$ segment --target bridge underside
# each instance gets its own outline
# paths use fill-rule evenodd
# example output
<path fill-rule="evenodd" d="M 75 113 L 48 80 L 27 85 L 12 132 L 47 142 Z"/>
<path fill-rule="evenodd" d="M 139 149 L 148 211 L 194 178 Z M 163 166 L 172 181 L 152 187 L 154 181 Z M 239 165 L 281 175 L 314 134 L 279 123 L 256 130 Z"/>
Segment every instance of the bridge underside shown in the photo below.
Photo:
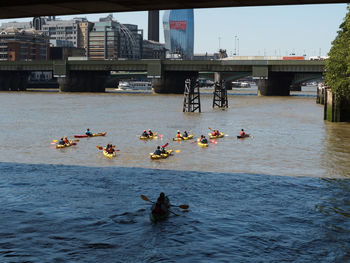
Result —
<path fill-rule="evenodd" d="M 169 1 L 157 0 L 153 1 L 133 0 L 104 0 L 100 1 L 96 0 L 91 1 L 75 0 L 17 0 L 10 1 L 6 0 L 0 2 L 0 19 L 10 18 L 33 17 L 38 16 L 84 14 L 95 13 L 118 12 L 143 11 L 152 10 L 182 9 L 197 8 L 230 7 L 257 6 L 280 5 L 320 4 L 346 3 L 348 1 L 340 0 L 243 0 L 208 0 L 204 1 L 192 0 L 177 0 Z"/>

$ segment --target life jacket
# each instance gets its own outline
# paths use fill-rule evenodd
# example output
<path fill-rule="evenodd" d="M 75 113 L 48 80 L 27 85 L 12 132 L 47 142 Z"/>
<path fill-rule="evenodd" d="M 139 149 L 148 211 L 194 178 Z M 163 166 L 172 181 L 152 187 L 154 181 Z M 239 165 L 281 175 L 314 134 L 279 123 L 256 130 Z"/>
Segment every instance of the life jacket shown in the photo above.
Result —
<path fill-rule="evenodd" d="M 153 136 L 153 132 L 148 132 L 149 137 L 150 136 Z"/>
<path fill-rule="evenodd" d="M 220 135 L 220 133 L 221 132 L 217 131 L 216 130 L 215 135 Z"/>
<path fill-rule="evenodd" d="M 212 133 L 212 136 L 215 136 L 216 134 L 216 132 L 214 130 Z"/>
<path fill-rule="evenodd" d="M 176 136 L 177 138 L 181 138 L 182 137 L 181 134 L 178 133 Z"/>
<path fill-rule="evenodd" d="M 114 149 L 111 147 L 110 146 L 107 150 L 108 154 L 109 152 L 110 154 L 114 152 Z"/>
<path fill-rule="evenodd" d="M 240 136 L 244 137 L 245 136 L 245 132 L 243 131 L 241 131 L 240 134 Z"/>
<path fill-rule="evenodd" d="M 69 143 L 68 139 L 64 139 L 63 141 L 65 144 L 69 144 Z"/>

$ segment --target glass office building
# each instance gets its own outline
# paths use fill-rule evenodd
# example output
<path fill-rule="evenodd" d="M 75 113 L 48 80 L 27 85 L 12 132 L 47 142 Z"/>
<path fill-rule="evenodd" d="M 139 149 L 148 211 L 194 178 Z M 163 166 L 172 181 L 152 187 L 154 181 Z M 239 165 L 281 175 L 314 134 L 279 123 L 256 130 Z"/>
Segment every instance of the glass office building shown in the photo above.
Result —
<path fill-rule="evenodd" d="M 184 59 L 192 59 L 194 51 L 194 14 L 193 9 L 185 9 L 183 10 L 169 10 L 165 11 L 163 18 L 164 37 L 165 41 L 165 47 L 169 50 L 170 54 L 178 54 Z"/>

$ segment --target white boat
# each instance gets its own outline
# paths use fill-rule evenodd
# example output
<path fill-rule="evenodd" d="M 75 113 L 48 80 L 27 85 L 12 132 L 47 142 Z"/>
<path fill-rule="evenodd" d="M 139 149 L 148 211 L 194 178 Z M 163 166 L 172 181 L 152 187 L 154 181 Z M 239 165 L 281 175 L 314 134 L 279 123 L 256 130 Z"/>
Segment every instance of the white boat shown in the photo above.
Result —
<path fill-rule="evenodd" d="M 145 81 L 120 81 L 117 89 L 115 90 L 151 90 L 152 88 L 151 82 Z"/>
<path fill-rule="evenodd" d="M 247 82 L 232 81 L 231 84 L 232 82 L 232 87 L 235 88 L 250 88 L 250 84 Z"/>

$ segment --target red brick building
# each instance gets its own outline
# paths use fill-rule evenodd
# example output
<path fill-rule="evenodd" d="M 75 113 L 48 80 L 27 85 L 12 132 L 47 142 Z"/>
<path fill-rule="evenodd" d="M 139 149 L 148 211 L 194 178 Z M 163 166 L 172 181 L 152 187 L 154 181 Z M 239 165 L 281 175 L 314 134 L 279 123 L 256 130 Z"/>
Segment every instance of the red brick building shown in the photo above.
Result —
<path fill-rule="evenodd" d="M 33 29 L 27 29 L 21 30 L 11 27 L 10 27 L 0 32 L 0 61 L 25 61 L 44 60 L 48 60 L 50 53 L 49 38 L 42 33 L 37 31 Z"/>

